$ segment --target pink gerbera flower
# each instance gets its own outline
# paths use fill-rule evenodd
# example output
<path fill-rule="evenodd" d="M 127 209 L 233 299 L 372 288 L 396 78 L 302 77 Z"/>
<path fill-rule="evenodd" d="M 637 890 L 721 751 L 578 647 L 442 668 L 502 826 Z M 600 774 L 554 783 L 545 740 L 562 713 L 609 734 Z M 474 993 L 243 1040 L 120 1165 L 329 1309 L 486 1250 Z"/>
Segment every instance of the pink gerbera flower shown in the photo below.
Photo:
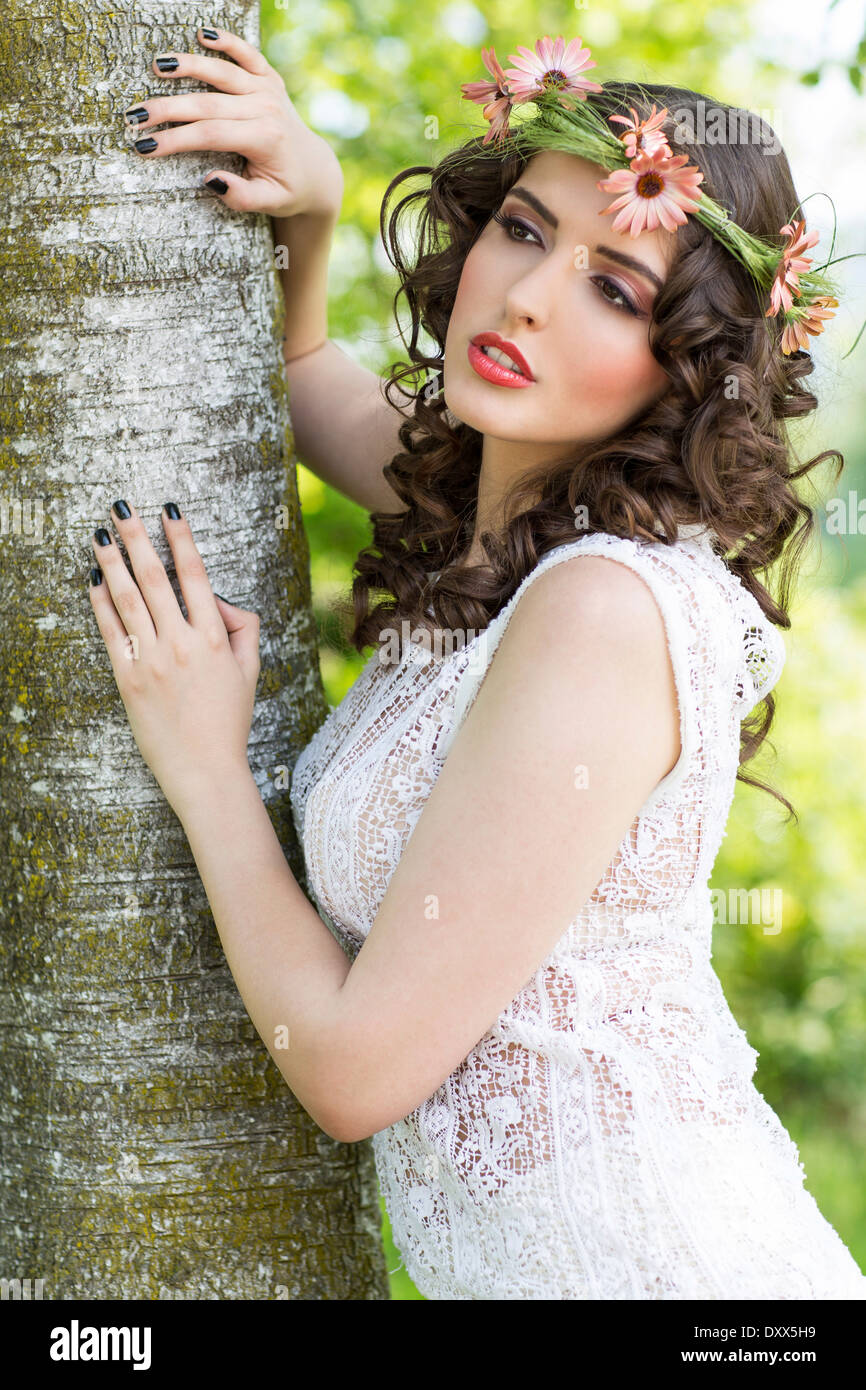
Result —
<path fill-rule="evenodd" d="M 787 224 L 780 228 L 780 234 L 788 236 L 788 246 L 783 249 L 782 255 L 770 293 L 770 307 L 765 316 L 775 316 L 782 308 L 786 313 L 791 310 L 793 302 L 792 292 L 796 293 L 799 289 L 798 272 L 806 272 L 812 264 L 812 258 L 804 256 L 803 252 L 816 244 L 820 234 L 816 231 L 805 234 L 805 220 L 800 220 L 795 225 Z"/>
<path fill-rule="evenodd" d="M 532 101 L 549 91 L 555 95 L 571 94 L 585 101 L 587 91 L 598 92 L 603 90 L 599 84 L 581 75 L 583 71 L 597 65 L 579 37 L 567 44 L 561 36 L 552 41 L 548 36 L 537 40 L 534 52 L 523 46 L 518 46 L 518 55 L 508 55 L 516 67 L 506 70 L 505 76 L 509 81 L 512 103 Z"/>
<path fill-rule="evenodd" d="M 597 183 L 598 189 L 621 194 L 602 214 L 620 210 L 612 225 L 617 232 L 628 229 L 633 238 L 646 228 L 651 231 L 660 225 L 670 232 L 686 221 L 686 212 L 695 210 L 701 195 L 698 185 L 705 176 L 694 166 L 687 166 L 688 155 L 672 156 L 667 146 L 652 156 L 642 152 L 633 159 L 628 169 L 617 170 L 608 178 Z"/>
<path fill-rule="evenodd" d="M 799 349 L 809 351 L 808 335 L 816 336 L 822 332 L 825 320 L 835 315 L 835 307 L 838 307 L 838 299 L 828 295 L 817 297 L 803 309 L 802 315 L 788 320 L 783 331 L 780 345 L 782 353 L 787 355 Z"/>
<path fill-rule="evenodd" d="M 627 129 L 616 134 L 624 143 L 626 154 L 631 161 L 641 151 L 651 156 L 666 148 L 671 155 L 667 140 L 660 128 L 668 114 L 667 107 L 657 113 L 654 102 L 650 114 L 642 123 L 635 108 L 630 108 L 631 122 L 623 115 L 611 115 L 608 120 L 623 124 Z"/>
<path fill-rule="evenodd" d="M 495 55 L 495 48 L 482 49 L 482 61 L 494 80 L 460 84 L 464 98 L 483 104 L 483 115 L 490 123 L 490 128 L 485 135 L 482 144 L 486 144 L 495 138 L 503 141 L 508 132 L 508 124 L 512 103 L 505 74 Z"/>

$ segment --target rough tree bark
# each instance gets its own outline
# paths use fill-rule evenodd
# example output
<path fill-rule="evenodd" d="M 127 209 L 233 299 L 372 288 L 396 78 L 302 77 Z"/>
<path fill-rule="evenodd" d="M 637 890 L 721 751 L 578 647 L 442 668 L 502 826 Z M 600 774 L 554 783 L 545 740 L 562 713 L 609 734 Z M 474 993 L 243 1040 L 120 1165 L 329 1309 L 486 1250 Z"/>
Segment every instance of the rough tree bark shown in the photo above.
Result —
<path fill-rule="evenodd" d="M 259 44 L 257 2 L 233 0 L 203 14 L 191 3 L 120 0 L 8 0 L 0 32 L 0 80 L 4 105 L 0 324 L 2 511 L 0 544 L 3 820 L 0 830 L 0 1029 L 2 1033 L 0 1277 L 42 1280 L 45 1299 L 388 1299 L 371 1145 L 339 1145 L 321 1132 L 288 1090 L 246 1012 L 228 967 L 183 830 L 135 746 L 87 594 L 91 535 L 119 496 L 136 505 L 174 579 L 159 512 L 168 499 L 187 515 L 216 591 L 262 615 L 261 674 L 250 746 L 250 763 L 294 873 L 305 883 L 281 768 L 289 767 L 326 713 L 310 599 L 309 554 L 299 512 L 281 342 L 282 302 L 268 219 L 226 210 L 200 182 L 215 155 L 188 154 L 147 162 L 132 151 L 121 113 L 147 94 L 197 90 L 200 82 L 160 83 L 149 68 L 154 55 L 170 50 L 197 51 L 195 28 L 211 20 Z"/>

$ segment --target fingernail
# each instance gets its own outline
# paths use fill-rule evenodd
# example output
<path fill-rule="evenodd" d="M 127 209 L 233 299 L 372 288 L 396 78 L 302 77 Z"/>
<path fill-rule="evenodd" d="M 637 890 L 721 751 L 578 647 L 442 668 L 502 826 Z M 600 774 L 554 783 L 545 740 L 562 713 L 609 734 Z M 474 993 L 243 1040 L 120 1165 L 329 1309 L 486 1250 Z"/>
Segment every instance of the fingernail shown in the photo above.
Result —
<path fill-rule="evenodd" d="M 166 502 L 164 505 L 164 509 L 170 520 L 171 519 L 181 519 L 181 513 L 175 502 Z"/>
<path fill-rule="evenodd" d="M 165 57 L 155 59 L 157 69 L 161 72 L 171 72 L 176 70 L 179 66 L 179 59 L 172 57 Z"/>
<path fill-rule="evenodd" d="M 102 546 L 108 545 L 112 543 L 112 539 L 110 534 L 106 528 L 100 527 L 94 533 L 97 543 Z"/>
<path fill-rule="evenodd" d="M 125 111 L 125 117 L 126 121 L 131 124 L 140 124 L 148 120 L 148 113 L 146 107 L 142 106 L 138 106 Z"/>
<path fill-rule="evenodd" d="M 202 28 L 201 31 L 202 35 L 207 39 L 213 41 L 219 37 L 218 30 L 211 28 Z"/>
<path fill-rule="evenodd" d="M 90 573 L 90 584 L 95 586 L 101 584 L 103 580 L 102 570 L 97 567 L 92 567 Z"/>
<path fill-rule="evenodd" d="M 206 181 L 206 186 L 213 189 L 219 194 L 225 194 L 228 190 L 228 184 L 217 175 Z"/>
<path fill-rule="evenodd" d="M 223 596 L 215 593 L 215 597 L 219 598 L 223 601 L 233 606 L 232 601 L 228 600 Z"/>
<path fill-rule="evenodd" d="M 112 509 L 120 519 L 128 519 L 131 515 L 131 511 L 126 501 L 122 499 L 119 499 L 113 503 Z"/>
<path fill-rule="evenodd" d="M 141 153 L 147 153 L 151 152 L 157 148 L 157 140 L 151 137 L 144 137 L 134 142 L 135 149 Z"/>

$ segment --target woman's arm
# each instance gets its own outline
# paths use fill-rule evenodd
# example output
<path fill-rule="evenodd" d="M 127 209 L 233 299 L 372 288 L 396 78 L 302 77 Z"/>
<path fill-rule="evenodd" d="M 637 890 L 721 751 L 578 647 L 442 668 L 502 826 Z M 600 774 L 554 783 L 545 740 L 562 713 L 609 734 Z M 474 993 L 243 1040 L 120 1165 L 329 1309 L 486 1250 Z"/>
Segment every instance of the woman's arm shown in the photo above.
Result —
<path fill-rule="evenodd" d="M 593 889 L 651 790 L 672 767 L 679 742 L 677 694 L 661 613 L 643 580 L 607 558 L 574 555 L 537 580 L 521 600 L 394 872 L 366 941 L 352 964 L 300 889 L 287 864 L 247 763 L 246 752 L 259 669 L 257 617 L 215 598 L 186 520 L 162 514 L 189 618 L 184 619 L 167 574 L 133 508 L 117 521 L 135 577 L 106 530 L 92 543 L 104 580 L 89 591 L 136 742 L 187 833 L 226 954 L 245 1006 L 290 1087 L 321 1128 L 343 1143 L 370 1136 L 411 1112 L 450 1075 L 550 952 Z M 574 781 L 575 765 L 589 770 L 588 780 Z"/>
<path fill-rule="evenodd" d="M 284 297 L 286 314 L 283 346 L 295 449 L 299 457 L 318 477 L 368 511 L 397 510 L 403 505 L 382 471 L 402 446 L 397 435 L 404 418 L 382 394 L 383 381 L 375 373 L 357 363 L 328 338 L 327 275 L 333 236 L 339 213 L 338 207 L 331 213 L 272 219 L 275 251 Z M 408 405 L 412 397 L 399 391 L 403 395 Z"/>
<path fill-rule="evenodd" d="M 292 1090 L 319 1125 L 335 1137 L 330 1090 L 322 1078 L 331 1076 L 331 1017 L 349 966 L 346 956 L 293 877 L 251 773 L 246 754 L 259 671 L 258 616 L 215 597 L 186 519 L 163 509 L 163 522 L 189 617 L 185 620 L 165 569 L 134 506 L 127 502 L 113 517 L 134 570 L 131 575 L 108 529 L 100 528 L 92 542 L 98 582 L 89 587 L 90 598 L 138 747 L 184 827 L 199 868 L 227 957 L 248 1013 Z"/>
<path fill-rule="evenodd" d="M 576 556 L 537 580 L 518 605 L 489 671 L 400 859 L 363 947 L 351 966 L 287 868 L 252 778 L 214 788 L 180 814 L 245 1006 L 290 1087 L 324 1130 L 340 1142 L 359 1142 L 409 1114 L 452 1073 L 544 960 L 592 892 L 648 795 L 676 760 L 679 738 L 676 692 L 661 613 L 643 580 L 606 558 Z M 282 1023 L 291 1030 L 288 1052 L 274 1051 L 271 1031 Z M 589 769 L 587 785 L 575 783 L 575 765 Z"/>
<path fill-rule="evenodd" d="M 608 558 L 575 554 L 538 578 L 518 602 L 472 707 L 457 734 L 391 878 L 374 921 L 342 987 L 330 1038 L 332 1112 L 344 1143 L 369 1137 L 410 1114 L 445 1082 L 534 975 L 593 893 L 651 791 L 676 763 L 680 744 L 677 691 L 663 618 L 650 588 L 637 574 Z"/>
<path fill-rule="evenodd" d="M 662 619 L 651 593 L 639 578 L 603 557 L 575 557 L 538 581 L 518 606 L 485 682 L 413 831 L 361 952 L 351 965 L 290 874 L 251 776 L 201 794 L 181 815 L 235 980 L 251 1017 L 291 1089 L 320 1126 L 339 1142 L 357 1142 L 401 1119 L 437 1089 L 534 973 L 588 898 L 651 790 L 675 763 L 679 741 L 677 699 Z M 289 1029 L 289 1050 L 276 1050 L 272 1039 L 281 1024 Z M 588 785 L 575 785 L 575 764 L 589 769 Z"/>
<path fill-rule="evenodd" d="M 321 1129 L 337 1140 L 342 1140 L 342 1117 L 334 1112 L 329 1080 L 332 1069 L 332 1025 L 341 990 L 351 963 L 292 875 L 248 764 L 196 793 L 175 808 L 189 841 L 230 969 L 250 1018 L 290 1089 Z"/>

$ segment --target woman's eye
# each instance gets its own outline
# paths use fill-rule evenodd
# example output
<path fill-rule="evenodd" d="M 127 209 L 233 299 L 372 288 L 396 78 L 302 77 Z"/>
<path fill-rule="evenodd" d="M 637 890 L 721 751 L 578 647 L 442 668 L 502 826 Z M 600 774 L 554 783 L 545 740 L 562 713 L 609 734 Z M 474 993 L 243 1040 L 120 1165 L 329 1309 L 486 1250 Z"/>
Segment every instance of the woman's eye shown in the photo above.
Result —
<path fill-rule="evenodd" d="M 510 239 L 518 241 L 523 241 L 524 237 L 515 237 L 511 234 L 515 228 L 537 239 L 535 244 L 543 245 L 536 232 L 525 224 L 514 218 L 500 212 L 493 213 L 493 220 L 504 227 Z"/>
<path fill-rule="evenodd" d="M 593 283 L 599 285 L 602 296 L 615 307 L 620 307 L 633 314 L 638 315 L 638 310 L 617 284 L 607 277 L 595 277 Z M 604 287 L 610 287 L 621 302 L 618 305 L 615 299 L 604 293 Z"/>

